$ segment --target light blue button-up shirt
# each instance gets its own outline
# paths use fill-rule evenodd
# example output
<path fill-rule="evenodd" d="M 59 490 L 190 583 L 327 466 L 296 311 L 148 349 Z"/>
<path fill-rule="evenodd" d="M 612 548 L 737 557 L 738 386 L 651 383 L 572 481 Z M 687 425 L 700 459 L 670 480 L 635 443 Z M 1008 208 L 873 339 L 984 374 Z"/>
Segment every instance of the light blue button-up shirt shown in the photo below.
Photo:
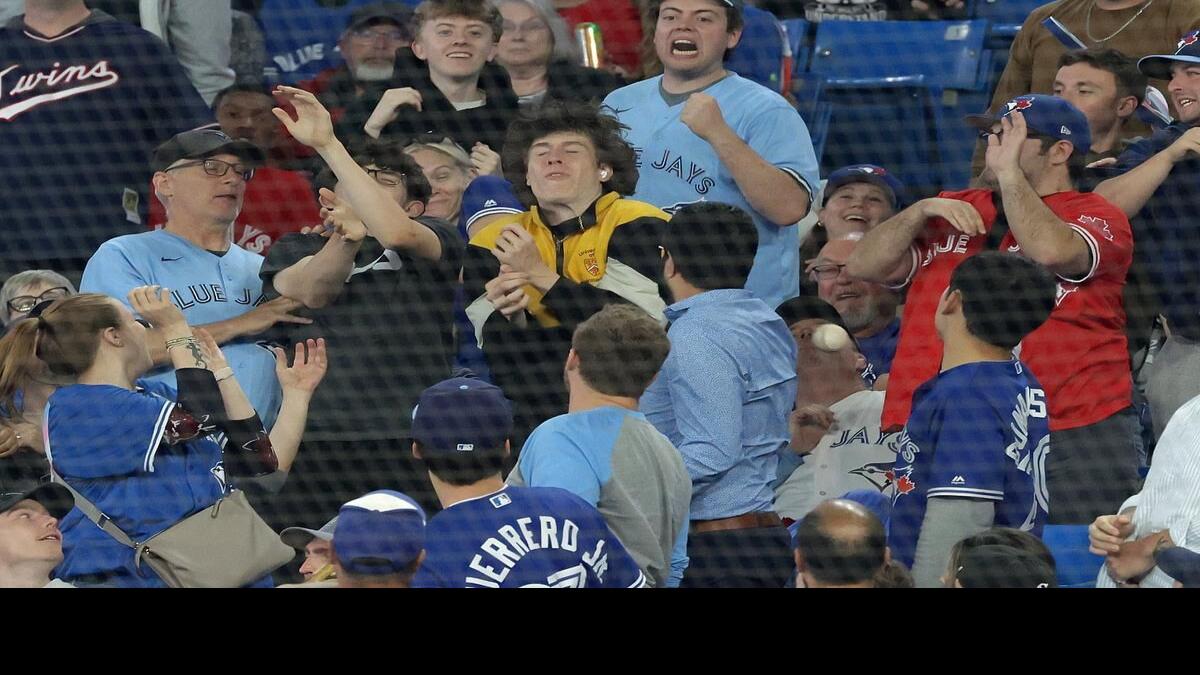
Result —
<path fill-rule="evenodd" d="M 796 399 L 796 344 L 784 321 L 766 304 L 744 289 L 710 290 L 667 307 L 671 351 L 658 377 L 642 396 L 640 408 L 650 422 L 680 450 L 693 485 L 690 519 L 712 520 L 771 510 L 779 454 L 785 450 L 789 441 L 788 417 Z"/>

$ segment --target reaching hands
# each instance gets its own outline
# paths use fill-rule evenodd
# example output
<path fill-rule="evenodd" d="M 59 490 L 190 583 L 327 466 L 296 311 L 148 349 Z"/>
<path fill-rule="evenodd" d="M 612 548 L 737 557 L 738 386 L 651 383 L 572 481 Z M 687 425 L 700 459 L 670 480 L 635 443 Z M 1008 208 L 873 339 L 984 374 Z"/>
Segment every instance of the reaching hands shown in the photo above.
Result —
<path fill-rule="evenodd" d="M 288 356 L 286 351 L 278 347 L 270 347 L 276 358 L 276 372 L 278 380 L 283 390 L 310 394 L 315 390 L 327 372 L 327 357 L 325 340 L 321 338 L 315 339 L 311 338 L 302 343 L 296 343 L 293 364 L 288 367 Z"/>
<path fill-rule="evenodd" d="M 337 140 L 334 134 L 332 121 L 329 112 L 312 93 L 294 87 L 278 86 L 274 91 L 275 95 L 283 97 L 293 105 L 297 115 L 294 120 L 284 109 L 276 107 L 272 109 L 272 113 L 285 127 L 291 136 L 303 144 L 318 150 L 333 143 Z"/>

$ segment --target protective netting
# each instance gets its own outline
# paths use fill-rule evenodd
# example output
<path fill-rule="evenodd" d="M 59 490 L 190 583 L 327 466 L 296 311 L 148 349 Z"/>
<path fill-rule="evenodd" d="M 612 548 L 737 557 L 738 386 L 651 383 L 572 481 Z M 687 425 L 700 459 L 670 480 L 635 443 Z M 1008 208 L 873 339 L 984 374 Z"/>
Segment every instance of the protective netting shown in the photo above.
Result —
<path fill-rule="evenodd" d="M 29 2 L 30 14 L 0 30 L 1 299 L 7 333 L 0 349 L 0 490 L 10 511 L 30 500 L 58 518 L 65 557 L 49 575 L 80 585 L 161 586 L 166 583 L 80 504 L 80 495 L 138 544 L 241 488 L 263 521 L 296 555 L 263 553 L 251 580 L 474 586 L 785 586 L 814 585 L 1013 587 L 1172 583 L 1154 553 L 1185 542 L 1194 512 L 1178 486 L 1145 482 L 1158 437 L 1162 457 L 1186 464 L 1199 272 L 1186 222 L 1196 155 L 1171 144 L 1188 129 L 1187 91 L 1153 76 L 1180 124 L 1143 111 L 1138 57 L 1190 52 L 1191 9 L 1160 21 L 1148 4 L 1065 0 L 1053 17 L 1028 0 L 818 2 L 450 0 L 374 3 L 356 0 L 213 2 L 199 15 L 165 2 L 183 26 L 126 2 Z M 210 551 L 221 566 L 252 565 L 249 524 L 218 532 Z M 1121 178 L 1162 151 L 1175 163 L 1147 187 Z M 1070 40 L 1125 51 L 1060 62 Z M 68 514 L 60 490 L 24 494 L 52 478 L 77 492 Z M 0 523 L 16 551 L 29 536 Z M 169 288 L 175 311 L 145 286 Z M 1108 576 L 1093 546 L 1111 546 Z"/>

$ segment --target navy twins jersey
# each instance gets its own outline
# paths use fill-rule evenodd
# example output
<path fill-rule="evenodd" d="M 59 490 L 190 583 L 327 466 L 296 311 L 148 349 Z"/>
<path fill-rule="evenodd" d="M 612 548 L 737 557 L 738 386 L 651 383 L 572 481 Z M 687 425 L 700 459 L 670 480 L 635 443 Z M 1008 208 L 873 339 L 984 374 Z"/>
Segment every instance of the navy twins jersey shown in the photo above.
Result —
<path fill-rule="evenodd" d="M 5 246 L 0 247 L 0 267 L 20 267 L 20 260 L 85 259 L 103 241 L 115 235 L 144 230 L 150 155 L 155 147 L 177 133 L 211 123 L 213 115 L 163 41 L 136 26 L 120 23 L 102 12 L 94 12 L 87 20 L 51 39 L 27 30 L 18 17 L 0 30 L 0 184 L 5 185 L 5 199 L 0 202 L 0 221 L 5 224 Z"/>
<path fill-rule="evenodd" d="M 426 556 L 411 585 L 417 588 L 526 588 L 543 587 L 566 588 L 638 588 L 646 586 L 646 580 L 636 563 L 606 524 L 598 510 L 570 492 L 557 488 L 506 487 L 498 492 L 454 504 L 430 519 L 426 532 Z"/>
<path fill-rule="evenodd" d="M 888 541 L 893 557 L 911 568 L 913 564 L 928 497 L 988 500 L 995 502 L 994 526 L 1016 528 L 1040 536 L 1049 509 L 1043 468 L 1051 439 L 1044 391 L 1031 372 L 1019 361 L 969 363 L 944 371 L 914 392 L 912 412 L 897 445 L 899 451 L 894 470 L 894 506 L 890 520 Z"/>

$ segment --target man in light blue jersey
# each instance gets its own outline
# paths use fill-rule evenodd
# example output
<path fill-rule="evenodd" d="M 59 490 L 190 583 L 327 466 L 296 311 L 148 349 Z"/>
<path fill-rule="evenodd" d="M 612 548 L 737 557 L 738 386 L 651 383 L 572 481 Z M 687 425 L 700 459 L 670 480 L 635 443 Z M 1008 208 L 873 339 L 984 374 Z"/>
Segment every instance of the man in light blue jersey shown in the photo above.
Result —
<path fill-rule="evenodd" d="M 678 587 L 687 565 L 687 533 L 692 484 L 678 450 L 637 411 L 638 401 L 659 370 L 670 349 L 670 341 L 659 322 L 634 305 L 611 304 L 582 323 L 574 333 L 564 372 L 569 392 L 569 412 L 546 421 L 533 431 L 520 453 L 518 464 L 508 478 L 508 484 L 563 488 L 598 508 L 611 529 L 616 533 L 654 586 Z"/>
<path fill-rule="evenodd" d="M 724 68 L 724 55 L 738 43 L 742 29 L 742 0 L 651 0 L 648 13 L 656 22 L 654 41 L 656 52 L 664 67 L 664 74 L 614 91 L 603 102 L 629 130 L 625 136 L 638 153 L 640 179 L 633 197 L 672 212 L 680 205 L 704 200 L 732 204 L 751 214 L 759 233 L 758 255 L 746 287 L 773 308 L 799 293 L 799 234 L 794 224 L 806 216 L 819 181 L 817 161 L 805 122 L 783 97 Z"/>
<path fill-rule="evenodd" d="M 230 243 L 230 227 L 241 207 L 247 181 L 264 158 L 263 151 L 246 141 L 236 141 L 218 130 L 206 129 L 181 133 L 156 148 L 153 160 L 155 192 L 166 208 L 168 219 L 164 229 L 117 237 L 102 244 L 86 265 L 80 290 L 105 294 L 124 301 L 132 288 L 153 284 L 170 289 L 175 302 L 190 324 L 205 328 L 220 345 L 239 382 L 268 429 L 273 425 L 281 400 L 272 353 L 254 339 L 278 322 L 311 323 L 310 319 L 289 314 L 302 305 L 288 297 L 264 302 L 259 272 L 264 258 Z M 174 369 L 165 366 L 150 372 L 145 379 L 176 387 Z M 167 364 L 167 356 L 161 340 L 149 340 L 155 364 Z"/>

